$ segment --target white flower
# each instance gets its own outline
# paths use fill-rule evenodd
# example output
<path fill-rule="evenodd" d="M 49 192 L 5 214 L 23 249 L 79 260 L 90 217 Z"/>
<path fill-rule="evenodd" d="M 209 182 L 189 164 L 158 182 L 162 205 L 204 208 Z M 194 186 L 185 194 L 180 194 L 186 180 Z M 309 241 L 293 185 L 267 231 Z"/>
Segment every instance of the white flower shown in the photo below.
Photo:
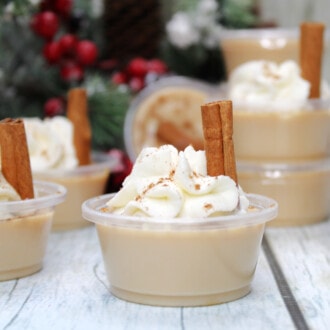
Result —
<path fill-rule="evenodd" d="M 102 0 L 92 0 L 91 6 L 92 16 L 95 18 L 101 17 L 104 11 L 104 1 Z"/>
<path fill-rule="evenodd" d="M 206 15 L 214 13 L 218 10 L 218 5 L 216 1 L 214 0 L 203 0 L 199 2 L 197 7 L 197 11 L 204 15 Z"/>
<path fill-rule="evenodd" d="M 35 6 L 40 4 L 41 0 L 29 0 L 30 4 L 34 5 Z"/>
<path fill-rule="evenodd" d="M 170 42 L 174 45 L 180 48 L 187 48 L 192 45 L 199 41 L 199 33 L 195 28 L 191 19 L 186 13 L 182 12 L 177 12 L 167 24 L 166 29 Z"/>
<path fill-rule="evenodd" d="M 193 12 L 186 13 L 182 12 L 177 12 L 167 24 L 166 29 L 169 40 L 174 46 L 184 49 L 194 44 L 201 44 L 205 47 L 210 49 L 219 47 L 221 26 L 218 22 L 219 13 L 218 8 L 218 3 L 214 0 L 201 0 Z"/>

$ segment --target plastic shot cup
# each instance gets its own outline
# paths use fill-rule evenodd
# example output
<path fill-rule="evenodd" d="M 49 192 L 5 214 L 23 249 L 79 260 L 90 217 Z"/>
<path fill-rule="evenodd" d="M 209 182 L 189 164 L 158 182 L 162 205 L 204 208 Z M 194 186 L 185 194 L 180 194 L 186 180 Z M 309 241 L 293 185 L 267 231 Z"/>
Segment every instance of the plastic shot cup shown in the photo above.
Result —
<path fill-rule="evenodd" d="M 81 217 L 81 204 L 87 199 L 104 193 L 109 175 L 116 162 L 114 158 L 105 153 L 94 153 L 92 157 L 93 162 L 89 165 L 80 166 L 71 170 L 58 170 L 56 169 L 33 173 L 34 178 L 41 180 L 58 183 L 66 187 L 67 191 L 67 197 L 65 202 L 57 208 L 52 227 L 53 231 L 69 230 L 82 228 L 90 225 Z"/>
<path fill-rule="evenodd" d="M 43 261 L 45 255 L 46 247 L 56 206 L 65 200 L 66 190 L 63 186 L 56 184 L 47 182 L 35 181 L 34 186 L 37 198 L 17 201 L 0 202 L 0 281 L 10 280 L 27 276 L 39 271 L 42 267 Z"/>
<path fill-rule="evenodd" d="M 220 37 L 220 47 L 223 53 L 226 69 L 228 75 L 237 67 L 243 63 L 255 60 L 266 60 L 280 63 L 286 60 L 293 60 L 298 63 L 299 59 L 299 29 L 289 28 L 266 28 L 264 29 L 231 29 L 223 30 Z"/>
<path fill-rule="evenodd" d="M 270 163 L 275 162 L 304 161 L 322 159 L 330 156 L 330 100 L 315 99 L 311 99 L 298 105 L 294 103 L 282 102 L 265 102 L 262 104 L 256 104 L 245 102 L 234 102 L 234 133 L 235 153 L 238 160 Z M 293 111 L 289 108 L 292 107 Z"/>
<path fill-rule="evenodd" d="M 180 149 L 176 142 L 181 144 L 183 139 L 182 136 L 184 134 L 191 145 L 199 141 L 203 145 L 203 134 L 201 122 L 200 106 L 207 101 L 218 99 L 219 95 L 219 87 L 200 81 L 186 77 L 176 76 L 171 77 L 165 77 L 148 86 L 134 98 L 128 110 L 124 125 L 124 131 L 125 147 L 130 158 L 134 161 L 137 156 L 144 147 L 158 147 L 164 144 L 173 144 Z M 171 141 L 167 140 L 159 133 L 163 123 L 170 124 L 180 131 L 179 135 L 170 128 L 165 129 L 171 137 Z"/>
<path fill-rule="evenodd" d="M 268 225 L 281 227 L 286 226 L 293 226 L 312 225 L 327 220 L 330 214 L 330 158 L 318 161 L 314 161 L 294 163 L 268 164 L 262 164 L 238 162 L 237 167 L 238 175 L 238 179 L 244 190 L 250 193 L 264 194 L 276 200 L 279 205 L 279 210 L 277 218 Z"/>
<path fill-rule="evenodd" d="M 205 306 L 234 300 L 242 297 L 249 293 L 252 280 L 255 272 L 262 239 L 266 222 L 276 217 L 277 211 L 277 203 L 270 198 L 254 195 L 248 195 L 252 207 L 248 213 L 208 218 L 198 219 L 182 218 L 157 219 L 118 215 L 105 212 L 103 208 L 112 195 L 104 195 L 85 201 L 82 207 L 82 214 L 88 221 L 95 222 L 103 255 L 104 263 L 112 294 L 127 301 L 150 305 L 167 306 Z"/>

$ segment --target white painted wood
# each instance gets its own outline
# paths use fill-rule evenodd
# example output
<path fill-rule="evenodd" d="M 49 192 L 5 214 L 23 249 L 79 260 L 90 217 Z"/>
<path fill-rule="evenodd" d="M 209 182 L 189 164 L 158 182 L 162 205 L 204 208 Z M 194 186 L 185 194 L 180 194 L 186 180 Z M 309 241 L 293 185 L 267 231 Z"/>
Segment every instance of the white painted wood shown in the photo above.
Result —
<path fill-rule="evenodd" d="M 271 228 L 267 229 L 267 236 L 272 249 L 277 259 L 300 308 L 302 311 L 307 322 L 311 329 L 323 330 L 330 329 L 330 220 L 316 225 L 292 228 Z"/>
<path fill-rule="evenodd" d="M 127 330 L 164 329 L 169 330 L 183 329 L 187 330 L 202 329 L 231 329 L 235 330 L 254 329 L 295 329 L 278 290 L 268 263 L 263 253 L 261 254 L 250 294 L 240 300 L 216 306 L 193 308 L 166 308 L 145 306 L 126 302 L 115 298 L 109 292 L 100 249 L 95 228 L 91 227 L 80 230 L 51 234 L 43 270 L 37 274 L 15 281 L 0 282 L 0 329 L 13 330 L 88 329 L 123 329 Z M 315 325 L 315 329 L 321 329 L 327 320 L 327 316 L 322 317 L 321 308 L 329 308 L 329 301 L 321 291 L 329 284 L 329 254 L 327 258 L 328 266 L 319 266 L 314 269 L 313 261 L 325 263 L 326 256 L 329 251 L 329 242 L 325 239 L 329 232 L 322 227 L 320 233 L 316 230 L 267 230 L 271 244 L 277 255 L 284 254 L 282 265 L 288 273 L 292 272 L 290 282 L 298 284 L 293 286 L 294 292 L 301 300 L 311 325 Z M 303 259 L 302 252 L 308 248 L 307 257 L 312 261 L 304 261 L 303 266 L 297 262 L 291 267 L 287 267 L 288 249 L 295 247 L 297 261 Z M 305 299 L 300 286 L 306 287 L 311 298 L 311 304 Z M 295 241 L 304 237 L 309 243 L 299 244 Z M 309 276 L 319 282 L 312 284 L 308 282 Z M 320 241 L 314 246 L 315 235 Z M 313 321 L 313 314 L 316 309 L 317 313 Z M 301 276 L 301 267 L 305 273 Z M 315 275 L 323 273 L 323 277 Z"/>

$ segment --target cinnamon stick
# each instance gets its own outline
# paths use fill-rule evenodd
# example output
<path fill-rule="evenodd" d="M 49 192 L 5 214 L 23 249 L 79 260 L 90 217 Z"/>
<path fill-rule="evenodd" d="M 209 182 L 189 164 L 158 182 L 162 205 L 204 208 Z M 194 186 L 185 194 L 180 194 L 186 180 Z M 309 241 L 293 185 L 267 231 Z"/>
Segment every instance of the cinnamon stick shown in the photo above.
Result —
<path fill-rule="evenodd" d="M 1 169 L 4 176 L 8 182 L 16 191 L 20 196 L 22 200 L 34 198 L 33 182 L 32 177 L 29 154 L 28 149 L 24 124 L 23 119 L 12 119 L 8 118 L 0 121 L 0 136 L 1 158 Z"/>
<path fill-rule="evenodd" d="M 192 145 L 195 150 L 202 150 L 204 146 L 202 141 L 199 139 L 191 137 L 186 134 L 174 124 L 170 122 L 166 121 L 161 121 L 158 126 L 157 135 L 159 139 L 166 143 L 174 145 L 178 150 L 184 150 L 188 145 Z"/>
<path fill-rule="evenodd" d="M 68 101 L 67 116 L 69 120 L 73 123 L 74 129 L 74 144 L 76 151 L 77 157 L 80 165 L 87 165 L 91 163 L 91 131 L 90 124 L 88 116 L 87 95 L 85 89 L 81 88 L 74 88 L 69 91 L 68 96 Z"/>
<path fill-rule="evenodd" d="M 304 79 L 310 82 L 311 86 L 309 98 L 320 98 L 320 93 L 321 74 L 322 66 L 323 44 L 323 39 L 324 25 L 320 23 L 305 22 L 300 25 L 300 60 L 301 74 Z"/>
<path fill-rule="evenodd" d="M 207 171 L 208 175 L 213 176 L 223 175 L 225 173 L 224 166 L 224 158 L 222 136 L 222 129 L 220 113 L 219 108 L 219 104 L 216 102 L 211 102 L 201 106 L 202 117 L 202 121 L 204 137 L 204 145 L 207 162 Z"/>
<path fill-rule="evenodd" d="M 233 120 L 232 101 L 222 101 L 219 103 L 222 128 L 223 147 L 224 161 L 224 169 L 225 175 L 231 177 L 237 184 L 237 177 L 236 162 L 234 150 L 233 135 Z"/>
<path fill-rule="evenodd" d="M 204 137 L 205 152 L 207 161 L 207 172 L 209 176 L 225 175 L 230 177 L 237 183 L 237 174 L 233 138 L 233 122 L 232 101 L 226 100 L 208 103 L 201 106 Z"/>

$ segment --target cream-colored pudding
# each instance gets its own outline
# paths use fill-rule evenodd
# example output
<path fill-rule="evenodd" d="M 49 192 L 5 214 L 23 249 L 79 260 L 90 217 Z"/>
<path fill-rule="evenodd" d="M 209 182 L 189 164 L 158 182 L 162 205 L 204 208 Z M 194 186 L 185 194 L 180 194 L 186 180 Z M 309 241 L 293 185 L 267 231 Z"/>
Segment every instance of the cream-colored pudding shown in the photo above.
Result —
<path fill-rule="evenodd" d="M 254 60 L 267 60 L 279 63 L 290 59 L 299 62 L 299 46 L 298 29 L 278 29 L 268 28 L 270 29 L 230 30 L 224 30 L 222 34 L 220 46 L 223 53 L 228 76 L 237 67 L 243 63 Z"/>
<path fill-rule="evenodd" d="M 247 111 L 241 107 L 234 104 L 234 133 L 235 153 L 238 160 L 259 161 L 271 162 L 280 161 L 305 160 L 321 159 L 330 155 L 330 113 L 328 104 L 325 101 L 318 109 L 293 111 L 289 112 Z"/>
<path fill-rule="evenodd" d="M 249 293 L 251 283 L 256 267 L 265 223 L 276 216 L 277 206 L 275 201 L 259 196 L 248 196 L 251 203 L 250 212 L 232 215 L 199 219 L 155 219 L 117 215 L 105 212 L 101 209 L 109 199 L 109 194 L 84 202 L 83 207 L 83 214 L 86 219 L 96 223 L 111 292 L 118 297 L 130 301 L 149 305 L 172 306 L 191 306 L 210 305 L 235 300 Z"/>
<path fill-rule="evenodd" d="M 99 154 L 94 157 L 95 163 L 90 165 L 82 166 L 72 170 L 50 170 L 42 172 L 33 173 L 34 178 L 51 182 L 55 182 L 64 186 L 67 190 L 67 196 L 65 202 L 58 206 L 53 220 L 52 227 L 53 230 L 68 230 L 82 228 L 91 224 L 84 220 L 81 215 L 81 205 L 85 200 L 104 193 L 109 175 L 112 167 L 114 166 L 114 159 L 106 155 Z"/>
<path fill-rule="evenodd" d="M 0 202 L 0 281 L 8 280 L 18 278 L 32 274 L 40 270 L 42 266 L 49 234 L 54 213 L 54 206 L 64 201 L 66 191 L 65 188 L 59 185 L 45 182 L 36 182 L 34 186 L 37 192 L 37 198 L 17 201 Z"/>
<path fill-rule="evenodd" d="M 123 228 L 98 224 L 97 227 L 107 273 L 113 294 L 123 299 L 144 304 L 178 306 L 210 305 L 237 299 L 250 292 L 250 285 L 256 268 L 261 241 L 264 230 L 264 223 L 243 228 L 196 230 L 184 230 L 180 231 L 172 230 L 156 230 Z"/>
<path fill-rule="evenodd" d="M 299 164 L 256 164 L 238 163 L 238 174 L 239 182 L 247 192 L 265 195 L 275 199 L 279 205 L 279 210 L 278 217 L 268 225 L 275 226 L 295 226 L 312 224 L 327 220 L 330 214 L 330 164 L 328 159 L 317 162 L 303 162 Z"/>
<path fill-rule="evenodd" d="M 44 257 L 54 211 L 41 214 L 37 214 L 4 221 L 0 221 L 0 254 L 1 258 L 0 265 L 0 281 L 23 277 L 34 273 L 38 271 L 42 268 L 43 257 Z"/>

